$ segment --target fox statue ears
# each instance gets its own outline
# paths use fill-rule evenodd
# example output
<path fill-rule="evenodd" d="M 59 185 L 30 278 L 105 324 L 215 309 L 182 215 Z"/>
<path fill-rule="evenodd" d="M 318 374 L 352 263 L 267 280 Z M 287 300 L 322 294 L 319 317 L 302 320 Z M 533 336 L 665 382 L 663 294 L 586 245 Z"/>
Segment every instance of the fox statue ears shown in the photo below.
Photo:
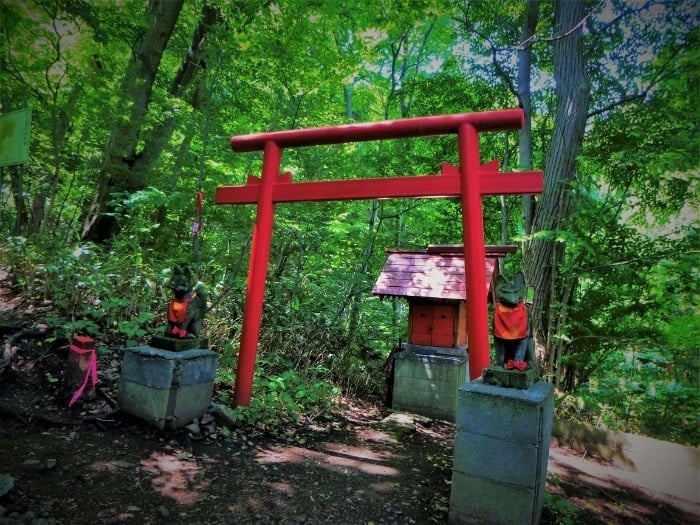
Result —
<path fill-rule="evenodd" d="M 497 289 L 501 286 L 508 285 L 515 288 L 526 288 L 526 284 L 524 272 L 521 270 L 510 280 L 501 274 L 497 275 L 496 281 L 496 285 Z"/>
<path fill-rule="evenodd" d="M 496 284 L 495 288 L 497 300 L 502 303 L 510 305 L 515 305 L 525 300 L 527 291 L 524 273 L 520 271 L 510 280 L 504 276 L 499 274 L 496 279 Z"/>
<path fill-rule="evenodd" d="M 176 264 L 173 269 L 172 276 L 178 275 L 182 275 L 188 279 L 192 279 L 194 277 L 191 269 L 188 265 L 184 264 L 180 265 L 181 264 Z"/>

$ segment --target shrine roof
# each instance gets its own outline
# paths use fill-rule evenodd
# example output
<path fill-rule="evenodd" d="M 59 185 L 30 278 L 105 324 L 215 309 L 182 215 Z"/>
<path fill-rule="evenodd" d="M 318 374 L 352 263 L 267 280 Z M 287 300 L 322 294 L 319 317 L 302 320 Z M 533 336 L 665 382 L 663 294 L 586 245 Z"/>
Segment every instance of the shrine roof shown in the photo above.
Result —
<path fill-rule="evenodd" d="M 372 290 L 373 295 L 437 299 L 461 301 L 465 300 L 466 292 L 463 247 L 458 245 L 432 245 L 423 251 L 390 251 L 383 269 Z M 485 270 L 486 292 L 489 292 L 494 272 L 497 272 L 498 258 L 517 251 L 516 246 L 486 246 L 486 259 Z"/>

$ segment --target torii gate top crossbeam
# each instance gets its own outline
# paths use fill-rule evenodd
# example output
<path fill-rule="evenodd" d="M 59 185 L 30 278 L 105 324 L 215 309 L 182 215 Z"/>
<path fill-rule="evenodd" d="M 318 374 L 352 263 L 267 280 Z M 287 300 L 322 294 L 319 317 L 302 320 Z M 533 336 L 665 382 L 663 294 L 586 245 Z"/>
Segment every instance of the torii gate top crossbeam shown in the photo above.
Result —
<path fill-rule="evenodd" d="M 234 398 L 235 406 L 248 405 L 251 397 L 273 223 L 275 203 L 284 202 L 409 197 L 461 196 L 467 305 L 470 379 L 478 378 L 489 361 L 488 320 L 483 268 L 485 264 L 482 195 L 535 194 L 542 192 L 543 181 L 542 172 L 500 173 L 497 163 L 480 164 L 478 133 L 486 131 L 507 131 L 521 128 L 525 120 L 522 108 L 486 112 L 425 117 L 307 129 L 279 131 L 231 137 L 231 147 L 237 152 L 264 150 L 261 178 L 249 176 L 246 185 L 217 187 L 216 204 L 257 204 L 257 211 L 250 260 Z M 458 139 L 459 167 L 443 164 L 442 174 L 417 176 L 362 179 L 292 182 L 290 174 L 279 174 L 283 148 L 439 135 L 456 134 Z"/>
<path fill-rule="evenodd" d="M 273 142 L 280 148 L 335 144 L 353 142 L 450 134 L 456 134 L 462 124 L 470 124 L 478 132 L 508 131 L 522 128 L 524 121 L 524 112 L 520 109 L 504 110 L 413 118 L 315 128 L 287 130 L 235 136 L 231 138 L 231 147 L 236 152 L 246 152 L 263 150 L 266 142 Z"/>

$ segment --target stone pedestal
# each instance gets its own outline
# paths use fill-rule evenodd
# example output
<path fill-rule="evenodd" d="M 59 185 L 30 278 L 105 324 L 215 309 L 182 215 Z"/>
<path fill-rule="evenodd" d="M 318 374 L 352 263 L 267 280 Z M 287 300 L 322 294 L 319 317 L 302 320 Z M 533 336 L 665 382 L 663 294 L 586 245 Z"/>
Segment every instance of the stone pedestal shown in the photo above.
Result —
<path fill-rule="evenodd" d="M 454 459 L 449 518 L 449 524 L 478 524 L 519 525 L 539 523 L 544 496 L 553 412 L 553 385 L 540 381 L 525 390 L 488 385 L 479 380 L 465 384 L 458 392 Z"/>
<path fill-rule="evenodd" d="M 170 429 L 179 428 L 204 414 L 209 407 L 218 363 L 218 355 L 214 352 L 204 349 L 196 349 L 173 352 L 145 345 L 126 349 L 122 364 L 118 401 L 121 410 L 138 417 L 161 429 Z"/>
<path fill-rule="evenodd" d="M 482 374 L 483 382 L 486 384 L 505 387 L 523 389 L 528 389 L 540 379 L 539 369 L 535 364 L 532 367 L 524 371 L 514 370 L 508 370 L 502 367 L 496 366 L 491 366 L 484 369 Z"/>
<path fill-rule="evenodd" d="M 209 339 L 204 337 L 190 338 L 180 338 L 159 335 L 151 337 L 150 346 L 161 349 L 177 352 L 196 349 L 209 349 Z"/>
<path fill-rule="evenodd" d="M 434 418 L 455 421 L 457 390 L 468 380 L 468 363 L 466 355 L 443 355 L 437 354 L 427 355 L 406 350 L 396 354 L 395 361 L 392 402 L 392 408 L 412 412 Z"/>

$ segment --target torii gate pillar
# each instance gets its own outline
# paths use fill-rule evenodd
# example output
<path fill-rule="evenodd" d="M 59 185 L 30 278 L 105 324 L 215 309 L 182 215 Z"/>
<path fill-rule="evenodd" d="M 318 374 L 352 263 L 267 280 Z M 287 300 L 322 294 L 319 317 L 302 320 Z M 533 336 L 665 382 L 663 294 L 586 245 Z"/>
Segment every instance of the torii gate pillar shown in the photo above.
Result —
<path fill-rule="evenodd" d="M 264 150 L 261 179 L 249 176 L 247 184 L 240 186 L 219 186 L 216 192 L 216 204 L 257 204 L 257 212 L 252 244 L 234 398 L 235 406 L 248 406 L 251 397 L 274 215 L 274 204 L 280 202 L 318 201 L 384 198 L 461 197 L 468 326 L 470 379 L 478 379 L 489 362 L 488 311 L 484 270 L 485 260 L 482 197 L 486 195 L 537 194 L 543 191 L 543 174 L 539 171 L 500 173 L 497 162 L 480 164 L 478 132 L 521 129 L 525 117 L 521 108 L 487 112 L 425 117 L 317 128 L 282 131 L 232 137 L 231 146 L 236 152 Z M 282 148 L 435 135 L 457 134 L 460 165 L 458 169 L 448 164 L 443 164 L 441 174 L 384 178 L 301 182 L 293 183 L 289 173 L 280 174 Z"/>
<path fill-rule="evenodd" d="M 479 178 L 480 167 L 478 136 L 476 129 L 467 123 L 459 127 L 458 140 L 462 197 L 461 202 L 462 208 L 463 238 L 465 273 L 465 288 L 466 296 L 469 300 L 467 304 L 467 320 L 470 380 L 480 377 L 484 368 L 489 365 L 489 354 L 487 296 L 484 276 L 485 258 L 485 247 L 482 200 Z M 476 278 L 477 272 L 481 278 Z M 483 327 L 476 330 L 472 328 Z"/>

